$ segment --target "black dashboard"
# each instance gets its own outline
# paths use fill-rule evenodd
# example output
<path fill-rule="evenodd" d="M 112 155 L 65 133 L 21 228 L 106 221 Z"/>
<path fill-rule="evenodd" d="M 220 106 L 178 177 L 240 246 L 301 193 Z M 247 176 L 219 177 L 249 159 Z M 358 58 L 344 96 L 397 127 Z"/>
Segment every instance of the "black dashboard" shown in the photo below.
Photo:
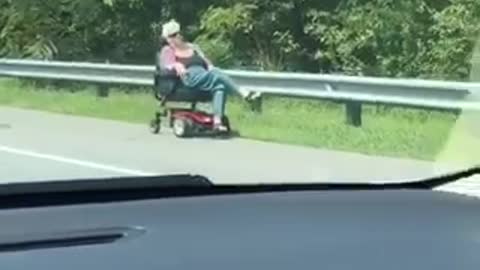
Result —
<path fill-rule="evenodd" d="M 82 204 L 13 208 L 0 210 L 0 269 L 17 270 L 60 269 L 78 270 L 133 269 L 152 270 L 183 269 L 263 269 L 366 269 L 370 270 L 441 269 L 480 269 L 480 199 L 437 191 L 392 189 L 388 190 L 338 190 L 266 192 L 156 198 L 127 201 L 93 202 Z"/>

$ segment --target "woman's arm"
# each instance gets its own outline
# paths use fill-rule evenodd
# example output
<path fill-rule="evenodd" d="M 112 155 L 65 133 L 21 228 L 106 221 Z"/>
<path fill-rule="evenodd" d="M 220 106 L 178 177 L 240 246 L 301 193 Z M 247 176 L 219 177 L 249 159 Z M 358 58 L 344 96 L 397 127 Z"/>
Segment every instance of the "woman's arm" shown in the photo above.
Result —
<path fill-rule="evenodd" d="M 160 53 L 160 61 L 159 61 L 161 70 L 162 69 L 174 69 L 175 67 L 176 61 L 175 54 L 172 48 L 168 46 L 164 46 L 166 47 L 163 47 Z"/>
<path fill-rule="evenodd" d="M 170 47 L 166 46 L 162 48 L 160 55 L 160 68 L 162 69 L 166 69 L 175 70 L 177 74 L 181 76 L 185 74 L 186 70 L 183 64 L 177 62 L 176 59 L 174 50 Z"/>

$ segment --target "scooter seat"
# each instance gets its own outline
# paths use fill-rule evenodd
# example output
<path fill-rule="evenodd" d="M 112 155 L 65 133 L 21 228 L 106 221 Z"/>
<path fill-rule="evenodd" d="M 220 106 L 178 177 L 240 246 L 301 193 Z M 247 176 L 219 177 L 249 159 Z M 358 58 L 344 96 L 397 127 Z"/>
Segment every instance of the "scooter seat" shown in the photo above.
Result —
<path fill-rule="evenodd" d="M 213 95 L 209 92 L 192 89 L 187 88 L 187 87 L 182 86 L 177 88 L 176 88 L 174 92 L 167 96 L 166 100 L 168 101 L 177 102 L 211 102 L 213 97 Z"/>
<path fill-rule="evenodd" d="M 194 89 L 187 87 L 182 83 L 180 79 L 173 71 L 166 70 L 162 70 L 156 72 L 154 83 L 155 96 L 159 99 L 165 98 L 166 101 L 179 102 L 211 102 L 214 95 L 210 92 Z"/>

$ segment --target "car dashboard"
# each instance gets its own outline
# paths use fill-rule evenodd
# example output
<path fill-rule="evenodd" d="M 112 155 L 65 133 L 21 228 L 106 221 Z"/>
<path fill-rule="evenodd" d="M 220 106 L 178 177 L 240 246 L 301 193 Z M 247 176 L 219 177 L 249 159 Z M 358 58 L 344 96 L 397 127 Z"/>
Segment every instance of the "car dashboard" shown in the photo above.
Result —
<path fill-rule="evenodd" d="M 5 208 L 0 211 L 1 228 L 0 235 L 0 268 L 12 270 L 61 269 L 79 270 L 90 269 L 141 269 L 145 270 L 172 269 L 276 269 L 414 269 L 480 269 L 480 263 L 480 202 L 477 198 L 437 191 L 392 189 L 388 190 L 342 190 L 272 191 L 249 193 L 172 196 L 130 200 L 90 201 L 85 203 L 62 205 L 61 204 Z"/>

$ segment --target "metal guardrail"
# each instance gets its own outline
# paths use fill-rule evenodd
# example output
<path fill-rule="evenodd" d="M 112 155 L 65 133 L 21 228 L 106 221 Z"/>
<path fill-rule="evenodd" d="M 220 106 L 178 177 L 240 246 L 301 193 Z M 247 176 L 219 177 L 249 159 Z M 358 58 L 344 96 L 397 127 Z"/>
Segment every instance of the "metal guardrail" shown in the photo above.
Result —
<path fill-rule="evenodd" d="M 461 109 L 480 110 L 480 83 L 425 80 L 415 79 L 396 79 L 335 75 L 276 72 L 267 72 L 232 70 L 223 70 L 242 87 L 254 89 L 268 95 L 325 99 L 345 102 L 348 122 L 356 126 L 361 125 L 361 103 L 371 103 L 418 107 L 430 109 Z M 47 61 L 8 59 L 0 59 L 0 76 L 6 76 L 28 78 L 79 81 L 103 84 L 119 84 L 143 86 L 152 86 L 155 66 L 124 65 L 95 63 Z"/>

